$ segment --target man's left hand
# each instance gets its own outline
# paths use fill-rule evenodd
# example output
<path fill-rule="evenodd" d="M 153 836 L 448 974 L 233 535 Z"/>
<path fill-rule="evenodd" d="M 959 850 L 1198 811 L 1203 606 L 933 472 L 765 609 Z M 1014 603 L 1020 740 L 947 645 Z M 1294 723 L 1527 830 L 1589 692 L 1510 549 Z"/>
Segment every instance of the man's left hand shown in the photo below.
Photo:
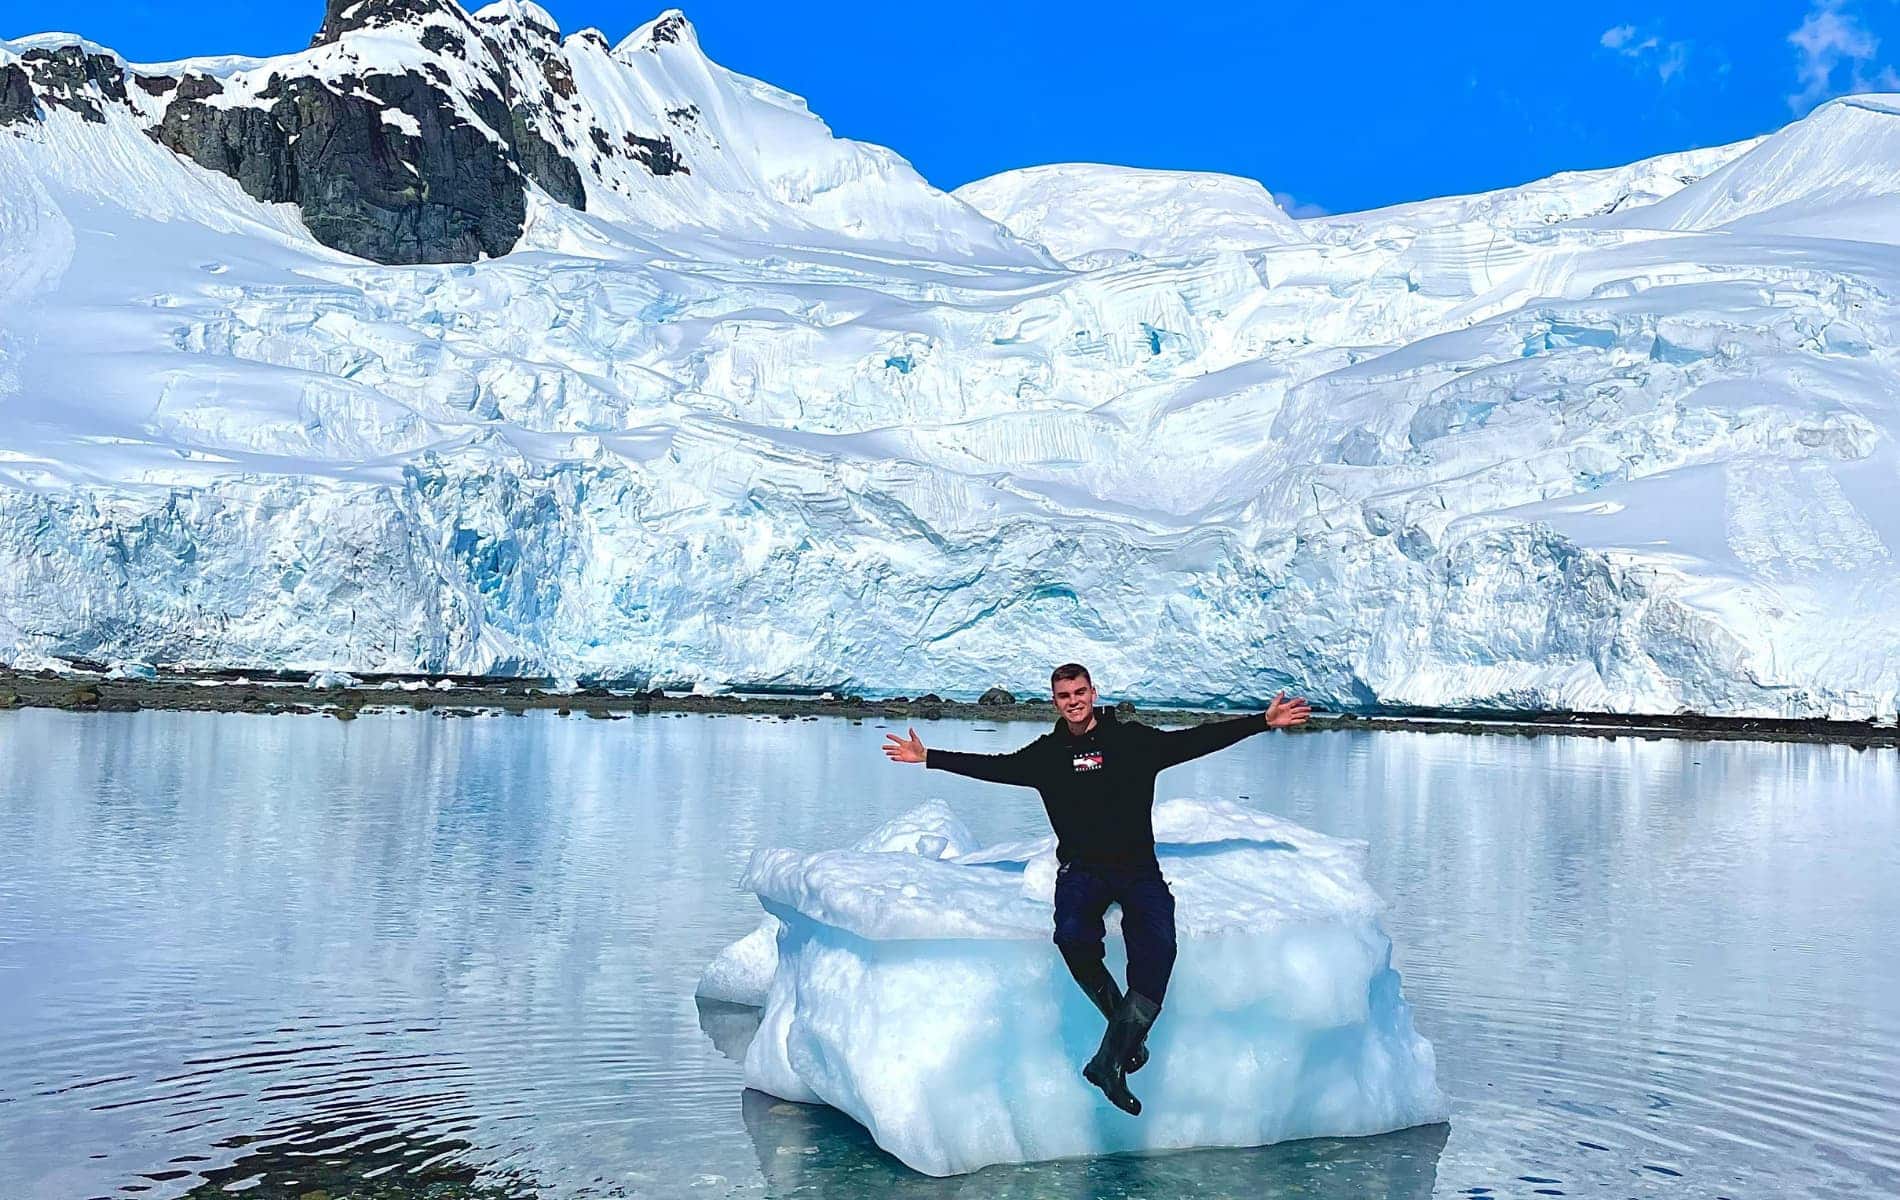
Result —
<path fill-rule="evenodd" d="M 1265 723 L 1270 728 L 1282 729 L 1301 725 L 1307 722 L 1311 713 L 1310 705 L 1302 698 L 1296 697 L 1289 700 L 1282 691 L 1267 708 L 1265 715 Z"/>

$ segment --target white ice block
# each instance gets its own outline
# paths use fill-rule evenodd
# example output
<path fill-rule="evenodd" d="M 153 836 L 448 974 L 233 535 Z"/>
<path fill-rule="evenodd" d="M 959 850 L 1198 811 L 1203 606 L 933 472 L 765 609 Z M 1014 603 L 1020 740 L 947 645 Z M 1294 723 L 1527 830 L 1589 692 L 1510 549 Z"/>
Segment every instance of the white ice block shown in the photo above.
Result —
<path fill-rule="evenodd" d="M 1176 799 L 1156 806 L 1159 858 L 1177 899 L 1178 962 L 1162 1015 L 1151 1035 L 1152 1062 L 1130 1080 L 1145 1109 L 1137 1119 L 1116 1111 L 1079 1074 L 1104 1029 L 1102 1019 L 1071 981 L 1051 941 L 1054 863 L 1052 838 L 943 859 L 845 849 L 810 854 L 770 849 L 755 853 L 744 881 L 782 926 L 762 1024 L 744 1063 L 747 1085 L 786 1099 L 831 1104 L 865 1125 L 880 1145 L 917 1170 L 947 1176 L 993 1164 L 1141 1150 L 1258 1145 L 1305 1137 L 1373 1134 L 1446 1119 L 1431 1046 L 1416 1030 L 1377 917 L 1382 905 L 1361 874 L 1362 844 L 1332 839 L 1232 803 Z M 1110 916 L 1111 966 L 1121 967 L 1118 927 Z"/>

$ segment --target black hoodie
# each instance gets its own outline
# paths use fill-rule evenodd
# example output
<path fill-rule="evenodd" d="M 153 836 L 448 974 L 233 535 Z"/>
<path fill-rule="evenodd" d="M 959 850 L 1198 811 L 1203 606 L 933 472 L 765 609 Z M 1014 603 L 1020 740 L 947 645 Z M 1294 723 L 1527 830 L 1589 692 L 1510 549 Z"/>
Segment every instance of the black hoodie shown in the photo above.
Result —
<path fill-rule="evenodd" d="M 1161 770 L 1232 745 L 1267 728 L 1263 713 L 1171 731 L 1161 731 L 1139 723 L 1118 723 L 1113 709 L 1097 707 L 1094 727 L 1080 736 L 1070 734 L 1066 720 L 1058 719 L 1053 730 L 1013 753 L 994 755 L 928 749 L 925 766 L 983 780 L 1038 789 L 1057 839 L 1059 861 L 1119 866 L 1156 866 L 1151 814 L 1156 776 Z"/>

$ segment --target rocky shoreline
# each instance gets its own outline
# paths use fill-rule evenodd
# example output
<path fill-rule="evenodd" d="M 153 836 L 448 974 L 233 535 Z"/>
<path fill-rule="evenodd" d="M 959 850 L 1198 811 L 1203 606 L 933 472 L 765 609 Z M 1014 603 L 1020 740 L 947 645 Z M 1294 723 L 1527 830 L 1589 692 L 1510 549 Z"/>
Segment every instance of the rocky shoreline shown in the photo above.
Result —
<path fill-rule="evenodd" d="M 552 681 L 462 676 L 368 676 L 331 683 L 303 675 L 201 670 L 150 678 L 115 678 L 96 672 L 19 671 L 0 667 L 0 710 L 34 707 L 80 712 L 189 711 L 321 716 L 347 721 L 369 711 L 411 710 L 451 717 L 550 710 L 560 715 L 612 720 L 639 714 L 714 714 L 797 719 L 970 720 L 1052 723 L 1056 712 L 1047 701 L 1019 701 L 998 687 L 974 702 L 929 695 L 873 698 L 830 694 L 682 694 L 598 684 L 560 691 Z M 1900 725 L 1891 723 L 1663 714 L 1528 712 L 1411 709 L 1355 713 L 1316 712 L 1304 731 L 1385 730 L 1526 736 L 1548 735 L 1835 743 L 1861 747 L 1900 747 Z M 1123 700 L 1117 711 L 1167 725 L 1188 725 L 1232 717 L 1235 712 L 1141 707 Z"/>

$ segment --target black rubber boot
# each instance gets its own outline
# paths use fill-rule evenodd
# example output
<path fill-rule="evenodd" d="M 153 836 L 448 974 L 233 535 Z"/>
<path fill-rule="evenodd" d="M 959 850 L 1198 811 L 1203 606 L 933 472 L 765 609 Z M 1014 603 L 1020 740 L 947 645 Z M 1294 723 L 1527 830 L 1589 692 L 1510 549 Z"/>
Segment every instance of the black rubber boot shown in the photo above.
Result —
<path fill-rule="evenodd" d="M 1060 947 L 1065 962 L 1078 985 L 1107 1021 L 1112 1021 L 1123 1000 L 1121 991 L 1099 955 L 1065 945 Z M 1149 1059 L 1145 1044 L 1138 1042 L 1124 1060 L 1124 1070 L 1129 1073 L 1137 1072 Z"/>
<path fill-rule="evenodd" d="M 1124 1063 L 1130 1052 L 1141 1044 L 1159 1014 L 1160 1006 L 1140 993 L 1131 991 L 1127 994 L 1111 1019 L 1100 1048 L 1083 1070 L 1084 1077 L 1100 1089 L 1111 1102 L 1130 1115 L 1140 1115 L 1141 1103 L 1126 1087 Z"/>

